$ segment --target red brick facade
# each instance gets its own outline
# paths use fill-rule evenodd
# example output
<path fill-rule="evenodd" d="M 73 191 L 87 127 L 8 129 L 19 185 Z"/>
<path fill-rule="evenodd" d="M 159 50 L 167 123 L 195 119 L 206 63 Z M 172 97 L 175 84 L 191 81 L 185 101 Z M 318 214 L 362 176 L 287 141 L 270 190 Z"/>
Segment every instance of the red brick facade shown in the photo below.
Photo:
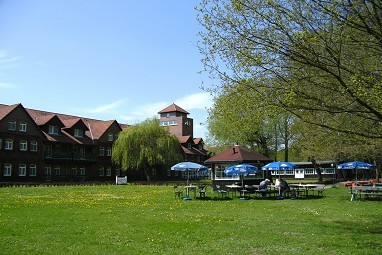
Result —
<path fill-rule="evenodd" d="M 118 133 L 127 126 L 119 123 L 115 120 L 105 121 L 24 108 L 21 104 L 13 105 L 0 105 L 0 182 L 9 182 L 76 181 L 114 181 L 116 176 L 120 175 L 121 171 L 118 166 L 112 164 L 111 158 L 113 142 L 117 139 Z M 185 160 L 203 163 L 207 158 L 207 152 L 203 147 L 203 141 L 200 137 L 196 139 L 192 138 L 193 120 L 187 117 L 187 112 L 182 109 L 182 115 L 169 119 L 179 121 L 180 125 L 173 125 L 170 131 L 177 135 L 182 146 Z M 168 169 L 157 169 L 155 179 L 173 179 L 178 177 L 173 173 L 169 173 Z M 127 176 L 137 180 L 146 178 L 140 171 L 127 171 Z M 180 107 L 175 110 L 172 114 L 178 115 Z"/>

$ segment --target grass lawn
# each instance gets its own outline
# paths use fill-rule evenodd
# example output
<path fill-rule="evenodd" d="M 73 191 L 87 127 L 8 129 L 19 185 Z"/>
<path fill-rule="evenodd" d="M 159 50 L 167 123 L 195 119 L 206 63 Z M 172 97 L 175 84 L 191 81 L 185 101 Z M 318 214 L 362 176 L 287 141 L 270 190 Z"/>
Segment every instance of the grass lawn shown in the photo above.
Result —
<path fill-rule="evenodd" d="M 350 196 L 344 187 L 336 187 L 325 190 L 325 198 L 289 199 L 279 200 L 258 198 L 244 201 L 237 198 L 221 201 L 210 189 L 206 195 L 211 199 L 186 201 L 174 198 L 172 186 L 143 186 L 137 185 L 111 186 L 34 187 L 0 188 L 0 254 L 188 254 L 305 254 L 378 254 L 382 247 L 382 201 L 350 201 Z"/>

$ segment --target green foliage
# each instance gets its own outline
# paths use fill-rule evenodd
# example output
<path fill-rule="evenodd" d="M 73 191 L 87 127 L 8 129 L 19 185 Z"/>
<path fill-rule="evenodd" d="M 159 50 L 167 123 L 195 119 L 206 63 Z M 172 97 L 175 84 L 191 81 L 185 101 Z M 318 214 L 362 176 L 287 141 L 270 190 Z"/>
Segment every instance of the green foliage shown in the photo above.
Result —
<path fill-rule="evenodd" d="M 249 147 L 258 151 L 269 157 L 280 149 L 280 145 L 287 146 L 289 141 L 293 137 L 290 128 L 293 123 L 293 116 L 288 114 L 279 107 L 269 104 L 263 100 L 263 95 L 264 91 L 260 89 L 255 90 L 251 89 L 253 85 L 251 79 L 241 81 L 234 86 L 225 86 L 220 93 L 214 100 L 214 104 L 209 110 L 209 116 L 207 120 L 209 133 L 214 136 L 215 141 L 220 141 L 220 146 L 224 145 L 229 146 L 235 143 Z"/>
<path fill-rule="evenodd" d="M 288 199 L 280 200 L 258 198 L 244 201 L 237 198 L 230 200 L 217 200 L 217 194 L 208 189 L 207 196 L 212 199 L 185 201 L 174 198 L 172 186 L 143 186 L 137 185 L 113 186 L 83 186 L 0 188 L 0 227 L 1 254 L 95 254 L 219 254 L 307 254 L 376 254 L 382 245 L 382 233 L 380 229 L 380 214 L 382 207 L 381 201 L 350 201 L 350 195 L 344 187 L 325 189 L 325 197 L 292 200 Z"/>
<path fill-rule="evenodd" d="M 202 0 L 197 9 L 199 13 L 198 19 L 205 29 L 200 33 L 201 41 L 199 45 L 204 57 L 202 61 L 212 77 L 222 80 L 222 87 L 214 87 L 213 91 L 224 90 L 224 86 L 236 86 L 240 81 L 249 79 L 253 81 L 247 89 L 255 92 L 261 91 L 264 104 L 276 105 L 295 115 L 306 123 L 351 136 L 382 139 L 382 63 L 381 59 L 382 43 L 382 4 L 381 0 L 371 1 L 348 1 L 294 0 L 290 1 L 278 0 L 267 1 L 237 0 L 233 1 Z"/>
<path fill-rule="evenodd" d="M 318 160 L 336 160 L 337 162 L 356 161 L 354 160 L 371 162 L 379 167 L 382 165 L 382 141 L 379 139 L 370 139 L 359 136 L 349 136 L 343 133 L 337 132 L 320 127 L 313 128 L 298 122 L 293 127 L 294 131 L 293 132 L 298 135 L 293 144 L 291 149 L 295 159 L 299 161 L 306 161 L 309 157 L 314 156 Z"/>
<path fill-rule="evenodd" d="M 123 169 L 132 170 L 142 169 L 146 174 L 148 181 L 151 177 L 151 169 L 163 165 L 168 166 L 182 160 L 182 155 L 179 142 L 176 136 L 170 134 L 166 128 L 160 127 L 158 119 L 152 118 L 154 119 L 149 119 L 135 126 L 131 126 L 126 130 L 122 131 L 119 135 L 113 146 L 112 160 L 116 164 L 122 166 Z"/>

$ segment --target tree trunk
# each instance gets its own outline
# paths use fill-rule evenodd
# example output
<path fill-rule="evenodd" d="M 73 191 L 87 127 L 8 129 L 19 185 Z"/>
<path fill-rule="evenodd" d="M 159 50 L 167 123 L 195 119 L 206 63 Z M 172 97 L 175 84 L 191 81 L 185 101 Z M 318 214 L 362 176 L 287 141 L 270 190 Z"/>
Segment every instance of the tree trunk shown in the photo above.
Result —
<path fill-rule="evenodd" d="M 288 118 L 284 118 L 284 146 L 285 144 L 284 153 L 285 161 L 288 162 L 289 162 L 289 135 L 288 122 Z"/>
<path fill-rule="evenodd" d="M 321 170 L 316 161 L 313 155 L 311 158 L 312 159 L 310 159 L 313 165 L 313 167 L 316 171 L 318 177 L 317 181 L 320 183 L 324 182 L 323 181 Z"/>
<path fill-rule="evenodd" d="M 151 170 L 146 167 L 144 168 L 144 172 L 146 176 L 147 181 L 150 182 L 152 181 L 152 174 Z"/>

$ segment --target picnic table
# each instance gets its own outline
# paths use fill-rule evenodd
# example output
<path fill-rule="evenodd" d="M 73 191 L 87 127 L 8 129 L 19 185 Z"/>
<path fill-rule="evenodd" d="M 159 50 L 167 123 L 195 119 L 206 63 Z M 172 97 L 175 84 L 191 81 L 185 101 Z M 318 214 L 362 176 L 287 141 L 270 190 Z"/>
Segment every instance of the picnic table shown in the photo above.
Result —
<path fill-rule="evenodd" d="M 297 196 L 301 195 L 308 196 L 310 195 L 315 196 L 315 193 L 317 193 L 317 195 L 321 195 L 323 194 L 323 190 L 325 185 L 319 184 L 303 184 L 299 183 L 301 184 L 288 184 L 292 191 L 293 190 L 295 191 Z"/>
<path fill-rule="evenodd" d="M 351 201 L 365 199 L 376 197 L 382 197 L 382 186 L 352 186 L 354 187 L 349 187 L 351 195 Z M 354 189 L 354 193 L 353 191 Z"/>

